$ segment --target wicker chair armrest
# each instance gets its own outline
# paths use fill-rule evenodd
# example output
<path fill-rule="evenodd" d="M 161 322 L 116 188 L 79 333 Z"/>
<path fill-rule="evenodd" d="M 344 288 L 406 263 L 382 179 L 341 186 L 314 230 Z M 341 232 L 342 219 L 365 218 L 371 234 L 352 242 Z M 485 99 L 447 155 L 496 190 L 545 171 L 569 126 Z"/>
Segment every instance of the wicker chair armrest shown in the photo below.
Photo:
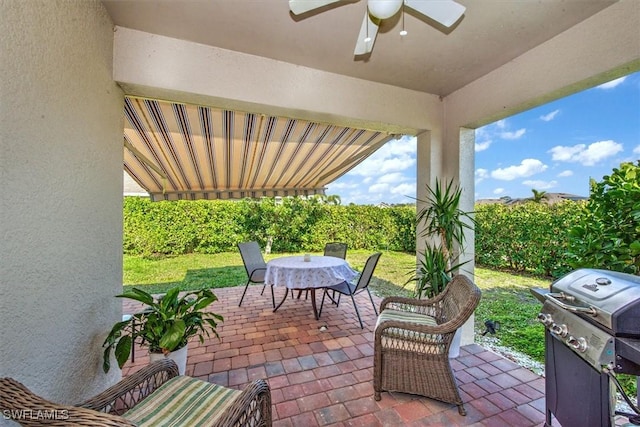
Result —
<path fill-rule="evenodd" d="M 380 313 L 386 308 L 390 308 L 402 311 L 410 311 L 437 317 L 440 310 L 440 302 L 442 299 L 443 294 L 442 294 L 430 299 L 420 299 L 396 296 L 385 297 L 382 301 L 380 307 Z"/>
<path fill-rule="evenodd" d="M 376 337 L 384 335 L 387 330 L 391 329 L 415 332 L 412 336 L 417 337 L 423 336 L 424 340 L 428 341 L 428 335 L 439 335 L 454 334 L 459 327 L 459 325 L 456 327 L 457 322 L 453 321 L 448 322 L 438 325 L 428 325 L 415 323 L 406 321 L 387 320 L 380 323 L 377 327 L 375 333 Z"/>
<path fill-rule="evenodd" d="M 178 369 L 174 361 L 168 359 L 163 359 L 163 360 L 152 363 L 123 379 L 101 393 L 75 406 L 111 413 L 120 415 L 132 408 L 146 397 L 152 393 L 166 381 L 178 375 Z"/>
<path fill-rule="evenodd" d="M 0 409 L 3 417 L 13 420 L 24 426 L 40 426 L 44 425 L 59 426 L 85 426 L 108 427 L 127 427 L 136 425 L 121 417 L 84 408 L 53 403 L 31 392 L 26 386 L 11 378 L 0 378 Z"/>
<path fill-rule="evenodd" d="M 229 406 L 216 422 L 216 426 L 227 427 L 253 426 L 256 427 L 268 427 L 272 426 L 272 414 L 270 389 L 268 383 L 262 379 L 258 379 L 248 384 L 233 404 Z"/>

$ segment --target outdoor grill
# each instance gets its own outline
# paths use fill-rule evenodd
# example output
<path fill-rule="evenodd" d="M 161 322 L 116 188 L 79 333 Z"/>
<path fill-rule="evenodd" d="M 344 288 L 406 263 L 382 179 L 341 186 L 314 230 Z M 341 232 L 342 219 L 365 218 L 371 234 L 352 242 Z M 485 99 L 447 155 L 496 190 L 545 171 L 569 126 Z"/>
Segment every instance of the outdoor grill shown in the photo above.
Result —
<path fill-rule="evenodd" d="M 564 427 L 612 426 L 616 415 L 625 415 L 634 425 L 640 418 L 637 414 L 616 412 L 616 391 L 619 387 L 614 373 L 640 375 L 640 277 L 611 271 L 592 269 L 578 269 L 551 283 L 550 290 L 533 289 L 532 293 L 544 304 L 537 318 L 545 327 L 546 426 L 551 426 L 553 417 Z M 638 409 L 621 393 L 634 412 Z"/>

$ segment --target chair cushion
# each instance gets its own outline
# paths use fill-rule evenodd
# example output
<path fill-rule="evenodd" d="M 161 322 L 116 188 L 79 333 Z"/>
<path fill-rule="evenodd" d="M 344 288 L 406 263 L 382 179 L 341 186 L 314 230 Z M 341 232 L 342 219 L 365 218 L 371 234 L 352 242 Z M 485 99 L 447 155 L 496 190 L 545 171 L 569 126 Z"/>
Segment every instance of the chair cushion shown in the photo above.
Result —
<path fill-rule="evenodd" d="M 376 330 L 380 323 L 387 320 L 410 322 L 422 325 L 434 326 L 438 326 L 436 320 L 431 316 L 426 315 L 418 313 L 396 310 L 386 308 L 382 311 L 378 317 L 376 325 Z"/>
<path fill-rule="evenodd" d="M 207 426 L 213 424 L 223 411 L 237 399 L 242 391 L 227 388 L 186 376 L 178 376 L 169 380 L 141 402 L 122 416 L 140 426 L 157 426 L 161 425 L 182 426 Z"/>
<path fill-rule="evenodd" d="M 402 328 L 393 327 L 385 330 L 381 345 L 385 348 L 427 354 L 441 354 L 445 351 L 443 335 L 422 333 Z M 432 316 L 411 312 L 389 309 L 384 309 L 378 317 L 376 325 L 376 330 L 382 322 L 389 320 L 411 323 L 430 326 L 437 326 L 437 322 Z"/>

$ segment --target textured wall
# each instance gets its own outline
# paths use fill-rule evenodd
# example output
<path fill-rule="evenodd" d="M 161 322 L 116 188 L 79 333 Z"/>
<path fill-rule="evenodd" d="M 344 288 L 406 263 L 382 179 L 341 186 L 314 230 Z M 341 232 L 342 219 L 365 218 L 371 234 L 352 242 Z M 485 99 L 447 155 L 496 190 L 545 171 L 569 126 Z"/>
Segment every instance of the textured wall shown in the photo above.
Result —
<path fill-rule="evenodd" d="M 106 378 L 101 369 L 101 343 L 104 335 L 121 314 L 121 307 L 113 296 L 121 290 L 122 270 L 122 131 L 123 94 L 112 78 L 113 30 L 111 20 L 99 1 L 1 0 L 0 5 L 0 44 L 0 180 L 2 187 L 0 206 L 0 376 L 13 376 L 36 392 L 56 401 L 73 402 L 104 388 L 114 378 Z"/>

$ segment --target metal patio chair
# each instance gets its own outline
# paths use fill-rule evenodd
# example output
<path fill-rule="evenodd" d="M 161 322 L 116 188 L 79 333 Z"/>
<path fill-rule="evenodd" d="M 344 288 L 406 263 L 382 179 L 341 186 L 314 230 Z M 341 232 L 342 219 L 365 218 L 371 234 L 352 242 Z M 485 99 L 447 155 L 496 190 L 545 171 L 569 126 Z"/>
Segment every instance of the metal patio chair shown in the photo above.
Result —
<path fill-rule="evenodd" d="M 321 315 L 324 301 L 329 291 L 334 291 L 342 295 L 347 295 L 351 297 L 355 311 L 357 315 L 361 328 L 363 328 L 363 324 L 357 306 L 354 296 L 362 292 L 366 291 L 370 299 L 376 315 L 379 315 L 368 287 L 374 271 L 380 257 L 381 253 L 377 252 L 368 257 L 362 272 L 358 278 L 357 283 L 343 282 L 339 284 L 325 288 L 323 294 L 319 312 L 319 316 Z M 339 305 L 339 298 L 335 303 Z M 331 296 L 330 299 L 334 300 Z"/>
<path fill-rule="evenodd" d="M 254 241 L 239 243 L 238 246 L 243 262 L 248 278 L 241 298 L 239 304 L 240 307 L 247 291 L 248 287 L 251 283 L 263 284 L 261 295 L 263 294 L 266 286 L 264 282 L 266 270 L 266 263 L 263 257 L 259 244 Z M 271 286 L 272 305 L 275 309 L 275 299 L 273 289 Z"/>
<path fill-rule="evenodd" d="M 342 242 L 331 242 L 325 244 L 324 251 L 324 256 L 332 256 L 344 259 L 346 259 L 347 248 L 347 244 Z"/>

